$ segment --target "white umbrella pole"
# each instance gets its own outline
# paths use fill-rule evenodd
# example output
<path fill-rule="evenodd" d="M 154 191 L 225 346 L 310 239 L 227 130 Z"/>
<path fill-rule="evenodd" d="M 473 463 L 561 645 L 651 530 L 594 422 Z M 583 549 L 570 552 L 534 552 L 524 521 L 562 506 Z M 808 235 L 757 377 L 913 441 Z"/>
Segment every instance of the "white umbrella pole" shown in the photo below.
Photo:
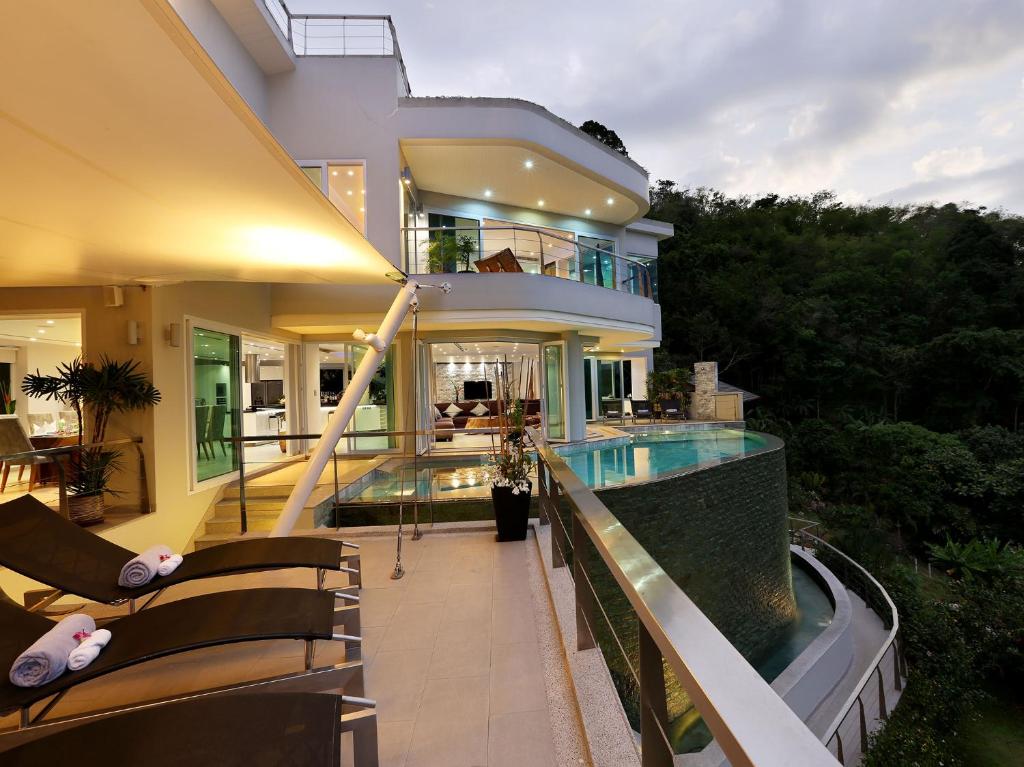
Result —
<path fill-rule="evenodd" d="M 366 335 L 357 330 L 355 334 L 356 340 L 367 342 L 368 348 L 334 412 L 329 418 L 322 435 L 306 464 L 305 470 L 296 483 L 276 523 L 270 533 L 270 537 L 287 536 L 292 530 L 353 415 L 361 397 L 366 390 L 386 352 L 400 328 L 409 310 L 417 302 L 416 293 L 419 286 L 414 280 L 408 280 L 402 287 L 379 328 L 376 336 Z"/>

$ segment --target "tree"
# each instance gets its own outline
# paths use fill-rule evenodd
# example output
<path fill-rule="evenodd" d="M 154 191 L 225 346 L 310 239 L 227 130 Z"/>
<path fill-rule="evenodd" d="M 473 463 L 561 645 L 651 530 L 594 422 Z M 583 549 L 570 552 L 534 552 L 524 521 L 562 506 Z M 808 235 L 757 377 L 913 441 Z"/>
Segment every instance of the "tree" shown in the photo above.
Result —
<path fill-rule="evenodd" d="M 616 133 L 602 124 L 594 120 L 587 120 L 578 127 L 581 131 L 591 136 L 620 154 L 628 157 L 628 153 L 624 144 Z"/>

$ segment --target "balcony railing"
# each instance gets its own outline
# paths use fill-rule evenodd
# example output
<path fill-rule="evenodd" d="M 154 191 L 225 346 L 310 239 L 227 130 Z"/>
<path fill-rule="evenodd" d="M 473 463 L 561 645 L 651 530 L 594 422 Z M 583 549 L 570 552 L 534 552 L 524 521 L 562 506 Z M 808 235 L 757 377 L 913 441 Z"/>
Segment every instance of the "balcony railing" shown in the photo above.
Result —
<path fill-rule="evenodd" d="M 270 14 L 291 45 L 294 53 L 299 56 L 319 56 L 342 57 L 352 56 L 393 57 L 399 64 L 407 94 L 411 91 L 395 28 L 390 15 L 295 14 L 291 12 L 284 0 L 263 0 Z"/>
<path fill-rule="evenodd" d="M 541 522 L 551 526 L 551 557 L 554 568 L 568 567 L 575 589 L 577 651 L 598 648 L 635 694 L 629 704 L 639 721 L 642 767 L 671 767 L 675 754 L 668 735 L 666 672 L 674 675 L 703 718 L 733 767 L 776 765 L 835 765 L 834 757 L 609 510 L 554 451 L 544 444 L 536 430 L 528 429 L 538 450 L 538 482 Z M 636 634 L 632 635 L 621 622 L 609 619 L 613 606 L 623 605 L 635 616 Z"/>
<path fill-rule="evenodd" d="M 790 517 L 790 532 L 792 542 L 812 551 L 839 579 L 848 589 L 858 595 L 879 618 L 887 632 L 885 639 L 839 712 L 824 733 L 823 740 L 835 754 L 841 764 L 856 764 L 867 750 L 872 729 L 869 724 L 872 718 L 882 721 L 887 720 L 894 701 L 886 696 L 887 689 L 900 693 L 908 673 L 896 606 L 882 585 L 858 563 L 819 537 L 819 523 Z"/>
<path fill-rule="evenodd" d="M 647 298 L 654 298 L 652 279 L 647 266 L 636 259 L 619 255 L 606 247 L 568 238 L 545 229 L 516 225 L 494 227 L 403 227 L 406 258 L 406 271 L 411 274 L 427 274 L 483 271 L 493 265 L 492 271 L 519 271 L 556 277 L 608 288 Z M 514 258 L 491 258 L 506 250 L 510 251 Z"/>

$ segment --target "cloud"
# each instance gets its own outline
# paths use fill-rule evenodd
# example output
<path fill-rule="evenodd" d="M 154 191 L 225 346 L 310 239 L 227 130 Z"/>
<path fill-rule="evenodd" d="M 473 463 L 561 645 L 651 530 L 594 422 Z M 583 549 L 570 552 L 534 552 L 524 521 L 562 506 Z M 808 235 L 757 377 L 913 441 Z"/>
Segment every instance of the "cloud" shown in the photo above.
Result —
<path fill-rule="evenodd" d="M 958 199 L 977 194 L 976 203 L 1011 206 L 1020 204 L 1005 185 L 977 181 L 986 172 L 1024 158 L 1024 7 L 1022 0 L 862 0 L 836 3 L 813 0 L 648 0 L 639 6 L 608 0 L 491 0 L 487 3 L 448 0 L 429 12 L 420 0 L 391 0 L 387 9 L 394 17 L 415 94 L 516 96 L 540 103 L 575 124 L 595 118 L 618 132 L 634 157 L 657 178 L 671 178 L 684 184 L 716 186 L 733 193 L 808 193 L 830 186 L 850 200 L 871 199 L 933 180 Z M 289 0 L 294 12 L 331 10 L 333 0 Z M 380 2 L 349 0 L 347 13 L 381 13 Z"/>

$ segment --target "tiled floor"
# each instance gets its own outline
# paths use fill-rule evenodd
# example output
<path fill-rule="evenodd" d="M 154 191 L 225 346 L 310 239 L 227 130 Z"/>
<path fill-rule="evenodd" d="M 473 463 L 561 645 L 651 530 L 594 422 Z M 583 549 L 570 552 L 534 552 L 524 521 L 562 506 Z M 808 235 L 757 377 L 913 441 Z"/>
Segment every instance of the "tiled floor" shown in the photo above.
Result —
<path fill-rule="evenodd" d="M 385 767 L 502 767 L 509 764 L 524 767 L 586 763 L 574 749 L 576 718 L 564 710 L 568 687 L 563 669 L 544 664 L 542 628 L 551 621 L 549 601 L 531 578 L 539 564 L 535 542 L 496 544 L 492 534 L 429 534 L 419 541 L 403 541 L 404 578 L 393 580 L 395 538 L 359 538 L 364 584 L 360 598 L 366 695 L 377 702 L 381 764 Z M 52 712 L 56 716 L 301 668 L 303 643 L 285 640 L 198 651 L 146 664 L 84 685 L 67 696 Z M 271 585 L 314 585 L 310 571 L 290 571 L 217 579 L 175 587 L 165 598 L 180 598 L 206 590 Z M 340 644 L 319 643 L 317 663 L 341 661 Z M 342 585 L 341 574 L 331 574 L 328 585 Z M 14 724 L 11 717 L 0 721 L 0 727 Z"/>

